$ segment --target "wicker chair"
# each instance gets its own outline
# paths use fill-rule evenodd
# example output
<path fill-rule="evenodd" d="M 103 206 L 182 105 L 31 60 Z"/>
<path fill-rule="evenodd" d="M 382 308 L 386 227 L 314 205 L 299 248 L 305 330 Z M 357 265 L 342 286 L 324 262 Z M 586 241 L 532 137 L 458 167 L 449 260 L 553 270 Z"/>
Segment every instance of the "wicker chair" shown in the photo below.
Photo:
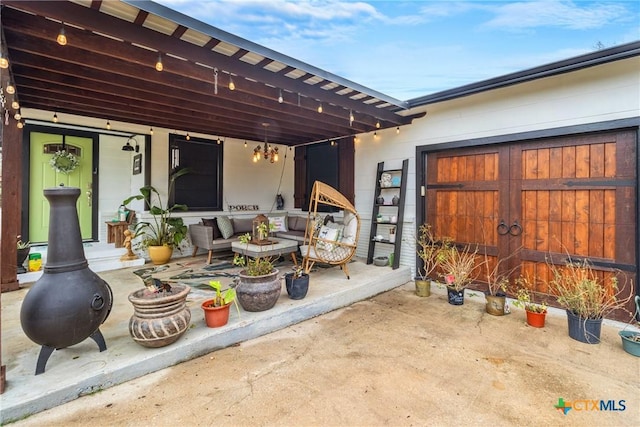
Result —
<path fill-rule="evenodd" d="M 339 265 L 349 280 L 348 266 L 347 265 L 355 254 L 360 230 L 360 218 L 352 204 L 339 192 L 327 184 L 315 181 L 311 195 L 304 241 L 309 243 L 300 247 L 303 258 L 302 266 L 307 275 L 316 262 L 334 265 Z M 321 204 L 331 206 L 344 210 L 344 218 L 343 225 L 339 227 L 341 233 L 333 233 L 331 238 L 321 232 L 322 220 L 318 215 L 318 208 Z M 337 240 L 332 237 L 339 235 Z"/>

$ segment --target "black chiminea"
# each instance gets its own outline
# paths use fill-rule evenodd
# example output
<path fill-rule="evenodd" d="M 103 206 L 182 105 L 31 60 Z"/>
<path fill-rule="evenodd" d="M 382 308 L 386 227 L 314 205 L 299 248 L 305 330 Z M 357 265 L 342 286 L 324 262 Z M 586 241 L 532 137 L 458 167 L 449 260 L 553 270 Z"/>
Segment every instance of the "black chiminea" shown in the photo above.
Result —
<path fill-rule="evenodd" d="M 23 302 L 21 310 L 21 324 L 24 332 L 34 342 L 42 346 L 38 359 L 35 374 L 40 374 L 44 372 L 47 361 L 55 349 L 62 349 L 79 343 L 90 337 L 97 343 L 100 351 L 106 350 L 106 345 L 99 327 L 108 316 L 112 306 L 113 298 L 112 291 L 108 284 L 88 268 L 88 263 L 85 257 L 76 205 L 80 192 L 80 188 L 62 187 L 44 189 L 44 194 L 50 205 L 50 212 L 47 259 L 42 276 L 29 290 Z"/>

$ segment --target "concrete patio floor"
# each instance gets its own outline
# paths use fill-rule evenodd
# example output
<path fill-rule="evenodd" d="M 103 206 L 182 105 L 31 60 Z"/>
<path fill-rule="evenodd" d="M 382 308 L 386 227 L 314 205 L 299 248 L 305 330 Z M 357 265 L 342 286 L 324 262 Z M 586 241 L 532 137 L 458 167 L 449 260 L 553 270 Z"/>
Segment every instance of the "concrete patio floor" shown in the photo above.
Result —
<path fill-rule="evenodd" d="M 522 310 L 512 309 L 512 314 L 498 318 L 484 313 L 484 296 L 469 292 L 463 306 L 450 306 L 443 291 L 433 286 L 430 298 L 415 297 L 407 269 L 394 270 L 357 263 L 350 264 L 351 280 L 347 282 L 339 268 L 323 270 L 312 276 L 312 288 L 306 299 L 293 302 L 284 294 L 274 309 L 261 313 L 244 313 L 220 331 L 205 328 L 201 312 L 192 305 L 192 329 L 176 343 L 164 349 L 151 350 L 140 347 L 129 338 L 126 325 L 131 308 L 119 303 L 103 328 L 109 350 L 99 354 L 92 340 L 53 354 L 44 375 L 32 376 L 38 348 L 25 337 L 4 336 L 10 320 L 8 294 L 3 295 L 3 360 L 8 366 L 8 391 L 1 397 L 4 422 L 53 407 L 14 424 L 18 426 L 55 426 L 294 425 L 557 425 L 640 426 L 640 358 L 624 352 L 617 332 L 626 325 L 606 320 L 599 345 L 584 344 L 568 338 L 566 315 L 560 310 L 550 310 L 545 329 L 527 327 Z M 101 274 L 111 285 L 119 299 L 139 285 L 128 283 L 126 270 Z M 589 401 L 614 401 L 615 411 L 594 410 Z M 554 407 L 560 398 L 575 405 L 566 415 Z"/>

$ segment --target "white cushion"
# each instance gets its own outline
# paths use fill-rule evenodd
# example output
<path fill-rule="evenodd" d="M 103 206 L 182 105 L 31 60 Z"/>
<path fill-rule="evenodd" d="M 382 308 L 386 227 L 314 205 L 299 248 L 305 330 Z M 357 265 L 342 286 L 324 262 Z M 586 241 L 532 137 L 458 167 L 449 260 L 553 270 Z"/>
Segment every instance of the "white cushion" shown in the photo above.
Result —
<path fill-rule="evenodd" d="M 287 226 L 287 217 L 285 216 L 270 216 L 269 218 L 269 222 L 270 226 L 273 224 L 273 227 L 270 227 L 271 228 L 273 232 L 286 232 L 288 231 Z"/>
<path fill-rule="evenodd" d="M 339 233 L 338 229 L 326 226 L 322 226 L 318 235 L 318 239 L 322 239 L 332 241 L 337 241 Z M 335 245 L 328 242 L 318 240 L 316 244 L 317 248 L 329 251 L 333 250 Z"/>
<path fill-rule="evenodd" d="M 345 210 L 343 218 L 344 226 L 341 241 L 343 243 L 349 244 L 351 245 L 355 243 L 356 236 L 358 223 L 356 216 L 351 212 Z"/>

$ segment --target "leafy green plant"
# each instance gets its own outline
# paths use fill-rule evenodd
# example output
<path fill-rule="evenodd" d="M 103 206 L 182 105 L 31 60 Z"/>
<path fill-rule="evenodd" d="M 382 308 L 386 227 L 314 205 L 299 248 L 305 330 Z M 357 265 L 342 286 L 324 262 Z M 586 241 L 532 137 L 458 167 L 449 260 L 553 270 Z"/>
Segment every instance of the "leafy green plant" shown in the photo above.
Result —
<path fill-rule="evenodd" d="M 629 286 L 628 295 L 624 295 L 624 291 L 619 285 L 618 275 L 609 274 L 606 281 L 596 274 L 588 260 L 577 261 L 570 258 L 562 267 L 547 261 L 552 277 L 549 287 L 556 296 L 559 304 L 571 311 L 577 316 L 584 319 L 599 319 L 603 318 L 612 311 L 618 309 L 623 309 L 626 304 L 633 296 Z"/>
<path fill-rule="evenodd" d="M 134 200 L 144 200 L 145 204 L 150 206 L 150 212 L 153 217 L 153 222 L 138 222 L 134 228 L 134 237 L 141 237 L 140 243 L 143 247 L 154 246 L 170 246 L 179 248 L 179 244 L 183 241 L 187 234 L 188 229 L 181 217 L 173 217 L 172 213 L 177 210 L 182 211 L 187 211 L 187 206 L 183 204 L 164 205 L 161 197 L 158 191 L 152 186 L 145 186 L 139 189 L 140 194 L 131 196 L 123 201 L 122 205 L 126 206 Z M 169 190 L 169 194 L 171 194 L 176 179 L 188 173 L 190 171 L 185 168 L 172 173 L 170 177 Z"/>
<path fill-rule="evenodd" d="M 209 307 L 221 307 L 234 302 L 239 315 L 240 313 L 238 305 L 236 298 L 236 290 L 230 287 L 223 294 L 221 290 L 222 286 L 220 281 L 210 281 L 209 284 L 215 291 L 216 293 Z"/>
<path fill-rule="evenodd" d="M 276 258 L 271 256 L 266 256 L 250 257 L 239 253 L 235 253 L 233 261 L 233 264 L 237 266 L 244 267 L 244 274 L 251 276 L 260 276 L 272 273 L 274 269 L 274 262 Z M 240 242 L 248 246 L 251 240 L 251 236 L 248 232 L 238 237 Z M 266 232 L 267 228 L 266 223 L 262 223 L 257 227 L 263 227 L 263 230 L 258 229 L 259 232 Z"/>
<path fill-rule="evenodd" d="M 451 246 L 451 238 L 445 237 L 440 240 L 436 239 L 431 225 L 426 223 L 421 225 L 415 238 L 416 248 L 416 252 L 418 256 L 422 261 L 422 266 L 416 269 L 417 274 L 421 280 L 427 280 L 433 273 L 441 263 L 445 256 L 447 251 Z"/>

